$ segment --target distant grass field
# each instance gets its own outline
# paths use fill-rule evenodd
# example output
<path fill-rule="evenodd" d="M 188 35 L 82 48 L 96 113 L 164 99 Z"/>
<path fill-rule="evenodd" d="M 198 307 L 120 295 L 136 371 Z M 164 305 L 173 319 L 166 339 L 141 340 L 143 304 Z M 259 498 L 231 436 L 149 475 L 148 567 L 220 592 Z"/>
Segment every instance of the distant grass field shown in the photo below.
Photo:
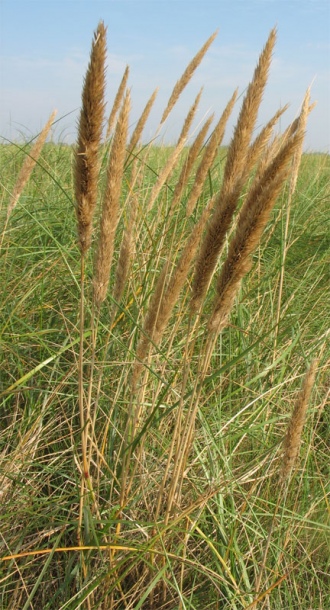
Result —
<path fill-rule="evenodd" d="M 218 341 L 198 413 L 192 463 L 192 490 L 197 494 L 217 483 L 220 489 L 184 522 L 194 524 L 191 562 L 196 571 L 190 586 L 195 592 L 185 607 L 202 608 L 203 595 L 215 595 L 208 608 L 216 608 L 216 593 L 208 593 L 213 571 L 218 575 L 224 598 L 236 588 L 248 592 L 256 564 L 260 562 L 278 492 L 274 477 L 281 442 L 305 368 L 325 343 L 329 320 L 329 243 L 328 220 L 330 159 L 328 155 L 306 154 L 303 158 L 292 210 L 279 329 L 275 325 L 285 214 L 285 191 L 279 200 L 254 259 L 253 269 L 245 280 L 231 316 L 230 325 Z M 1 555 L 74 546 L 79 483 L 74 459 L 80 430 L 76 418 L 76 368 L 79 259 L 77 253 L 72 184 L 72 147 L 48 144 L 44 150 L 33 175 L 10 220 L 1 251 L 1 387 L 2 399 L 0 424 L 2 495 L 1 522 Z M 330 599 L 328 578 L 329 566 L 329 413 L 325 407 L 329 377 L 327 367 L 329 354 L 323 349 L 317 381 L 304 432 L 299 467 L 277 519 L 272 537 L 267 578 L 269 583 L 285 574 L 286 578 L 270 595 L 271 608 L 326 608 Z M 47 608 L 76 608 L 73 594 L 79 571 L 79 557 L 72 551 L 45 557 L 27 557 L 2 564 L 1 601 L 2 608 L 42 607 Z M 123 319 L 138 320 L 133 288 L 124 310 L 115 318 L 111 344 L 103 366 L 102 410 L 109 411 L 114 429 L 120 429 L 123 408 L 116 386 L 122 382 L 122 367 L 130 358 L 130 332 Z M 155 359 L 155 380 L 164 377 L 174 388 L 163 392 L 145 449 L 147 458 L 150 443 L 162 447 L 170 422 L 162 429 L 162 414 L 175 399 L 175 377 L 181 365 L 185 329 L 175 329 L 175 315 L 167 336 L 173 343 L 166 372 Z M 2 178 L 2 223 L 5 217 L 7 201 L 24 154 L 14 145 L 0 147 Z M 102 494 L 109 495 L 108 487 L 113 485 L 113 474 L 107 465 L 100 464 Z M 116 507 L 105 504 L 103 519 L 107 533 L 116 524 Z M 147 539 L 142 532 L 149 527 L 147 515 L 140 514 L 129 539 L 133 542 L 140 528 L 143 544 Z M 227 151 L 222 150 L 211 176 L 212 189 L 216 189 Z M 102 544 L 103 530 L 90 529 L 90 545 Z M 108 307 L 100 320 L 101 344 L 107 333 Z M 245 607 L 238 597 L 220 607 Z M 166 150 L 152 150 L 157 172 L 157 158 L 166 155 Z M 104 458 L 107 462 L 112 451 L 110 434 Z M 147 493 L 145 488 L 135 491 L 134 503 L 139 507 L 139 494 Z M 178 536 L 184 536 L 184 524 L 178 524 Z M 35 606 L 25 605 L 28 597 L 36 599 Z M 149 288 L 142 283 L 137 290 L 148 293 Z M 140 273 L 141 261 L 137 259 L 135 275 Z M 154 172 L 150 171 L 147 178 L 154 181 Z"/>
<path fill-rule="evenodd" d="M 291 181 L 301 125 L 296 122 L 286 140 L 270 144 L 270 133 L 250 166 L 256 148 L 248 142 L 239 166 L 241 147 L 215 147 L 216 154 L 207 167 L 198 192 L 198 180 L 213 138 L 203 139 L 176 202 L 176 192 L 193 146 L 127 146 L 126 96 L 113 135 L 97 149 L 101 161 L 94 223 L 88 225 L 81 193 L 84 171 L 74 147 L 51 143 L 45 144 L 26 185 L 8 214 L 22 166 L 32 144 L 0 144 L 1 189 L 0 406 L 0 607 L 6 610 L 140 609 L 197 610 L 283 609 L 324 610 L 330 606 L 329 433 L 329 250 L 330 155 L 303 154 L 295 189 Z M 232 190 L 236 197 L 228 229 L 201 306 L 193 308 L 191 294 L 197 294 L 195 263 L 212 257 L 215 237 L 212 231 L 219 191 L 231 202 Z M 101 235 L 108 184 L 110 201 L 120 183 L 119 210 Z M 278 195 L 255 240 L 261 213 L 254 200 L 259 198 L 265 207 L 279 183 Z M 111 258 L 108 287 L 104 290 L 107 257 Z M 85 247 L 86 232 L 93 227 L 90 248 Z M 227 166 L 235 169 L 240 189 L 233 180 Z M 202 257 L 206 234 L 212 246 Z M 294 158 L 281 158 L 291 145 Z M 237 140 L 246 136 L 238 122 Z M 114 232 L 114 242 L 108 246 L 107 237 Z M 231 285 L 236 289 L 224 303 Z M 188 211 L 194 192 L 199 194 Z M 257 70 L 253 83 L 259 86 Z"/>

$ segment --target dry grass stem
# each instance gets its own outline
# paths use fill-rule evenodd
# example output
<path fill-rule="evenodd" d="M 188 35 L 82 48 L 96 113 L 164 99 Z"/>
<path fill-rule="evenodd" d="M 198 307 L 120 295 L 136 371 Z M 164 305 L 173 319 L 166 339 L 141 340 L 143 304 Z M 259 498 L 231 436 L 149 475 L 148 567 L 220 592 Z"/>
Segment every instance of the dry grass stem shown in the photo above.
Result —
<path fill-rule="evenodd" d="M 58 111 L 54 110 L 32 147 L 30 151 L 26 156 L 20 171 L 12 193 L 7 211 L 7 214 L 5 226 L 7 225 L 10 215 L 16 206 L 20 196 L 37 162 L 56 115 Z"/>
<path fill-rule="evenodd" d="M 91 242 L 93 216 L 97 199 L 97 192 L 99 168 L 99 162 L 98 158 L 103 126 L 104 111 L 106 40 L 106 28 L 101 21 L 94 35 L 89 64 L 86 75 L 82 95 L 82 106 L 80 115 L 77 146 L 75 158 L 74 179 L 75 186 L 76 212 L 78 227 L 78 239 L 81 252 L 84 255 L 90 246 Z"/>
<path fill-rule="evenodd" d="M 281 477 L 283 482 L 287 480 L 295 465 L 299 452 L 303 428 L 305 421 L 308 404 L 311 393 L 315 380 L 318 363 L 318 359 L 315 359 L 310 366 L 305 375 L 302 388 L 297 398 L 293 413 L 291 417 L 283 443 L 283 456 Z"/>
<path fill-rule="evenodd" d="M 113 253 L 115 234 L 119 217 L 119 205 L 124 167 L 129 114 L 130 108 L 130 96 L 127 91 L 117 123 L 112 145 L 107 171 L 107 181 L 103 199 L 101 220 L 95 259 L 93 284 L 94 288 L 94 300 L 96 307 L 100 307 L 106 296 L 108 286 Z"/>
<path fill-rule="evenodd" d="M 207 51 L 217 35 L 217 30 L 210 37 L 191 61 L 182 75 L 175 85 L 166 107 L 163 113 L 161 120 L 161 124 L 163 124 L 173 108 L 180 96 L 183 90 L 186 86 L 192 77 L 195 71 L 201 62 Z"/>
<path fill-rule="evenodd" d="M 236 90 L 227 105 L 211 136 L 207 145 L 203 156 L 197 170 L 194 183 L 186 206 L 187 216 L 191 215 L 198 199 L 202 192 L 205 180 L 208 174 L 208 172 L 213 163 L 224 135 L 226 125 L 236 100 L 237 96 L 237 90 Z"/>
<path fill-rule="evenodd" d="M 261 55 L 252 80 L 245 96 L 231 143 L 229 147 L 225 169 L 223 183 L 214 212 L 204 239 L 196 265 L 191 305 L 193 310 L 198 309 L 205 295 L 223 245 L 225 236 L 232 219 L 246 174 L 247 153 L 256 120 L 259 107 L 267 80 L 272 53 L 276 37 L 276 30 L 273 28 Z"/>
<path fill-rule="evenodd" d="M 117 115 L 120 108 L 125 91 L 126 90 L 129 73 L 129 66 L 126 66 L 125 70 L 114 101 L 108 120 L 107 130 L 106 135 L 106 140 L 110 137 L 115 125 Z"/>

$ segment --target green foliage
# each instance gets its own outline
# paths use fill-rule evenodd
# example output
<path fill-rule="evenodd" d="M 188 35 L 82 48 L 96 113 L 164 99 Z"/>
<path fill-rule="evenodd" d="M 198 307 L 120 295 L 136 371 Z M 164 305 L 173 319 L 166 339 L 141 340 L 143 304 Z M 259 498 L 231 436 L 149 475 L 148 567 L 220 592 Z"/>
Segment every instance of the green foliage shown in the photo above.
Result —
<path fill-rule="evenodd" d="M 163 342 L 149 362 L 148 385 L 144 395 L 147 416 L 132 449 L 133 483 L 124 512 L 120 510 L 121 444 L 130 405 L 127 390 L 138 337 L 154 282 L 168 253 L 174 254 L 174 233 L 188 236 L 211 193 L 219 189 L 225 152 L 221 150 L 194 216 L 186 220 L 183 203 L 173 215 L 169 213 L 167 193 L 173 191 L 177 175 L 170 176 L 160 197 L 157 216 L 144 216 L 142 204 L 171 150 L 151 148 L 141 185 L 140 240 L 125 295 L 109 328 L 113 307 L 111 290 L 98 322 L 94 390 L 102 374 L 102 384 L 97 400 L 94 434 L 96 447 L 91 465 L 95 497 L 84 506 L 83 539 L 89 550 L 76 551 L 80 492 L 80 430 L 77 412 L 77 382 L 79 287 L 79 265 L 71 173 L 73 149 L 53 144 L 45 146 L 34 173 L 9 221 L 2 243 L 0 330 L 1 335 L 0 475 L 2 499 L 0 508 L 1 556 L 22 556 L 0 562 L 0 606 L 6 610 L 22 608 L 78 608 L 88 598 L 92 608 L 148 608 L 153 594 L 155 608 L 212 609 L 248 608 L 256 599 L 255 584 L 263 559 L 270 526 L 274 523 L 260 594 L 260 608 L 268 598 L 271 608 L 326 608 L 330 601 L 327 577 L 329 570 L 329 466 L 329 415 L 325 408 L 327 393 L 327 358 L 329 254 L 328 218 L 330 156 L 305 154 L 292 204 L 279 327 L 275 326 L 284 234 L 287 192 L 282 194 L 253 260 L 253 268 L 242 284 L 229 324 L 217 341 L 208 373 L 199 395 L 195 436 L 182 489 L 183 502 L 169 521 L 154 518 L 162 470 L 169 451 L 179 405 L 188 325 L 184 295 L 172 315 Z M 317 382 L 304 433 L 299 465 L 278 511 L 278 474 L 281 444 L 305 368 L 312 358 L 320 356 Z M 23 156 L 19 146 L 0 146 L 2 177 L 1 221 L 4 226 L 8 202 Z M 183 400 L 189 402 L 198 368 L 198 349 L 193 356 Z M 114 257 L 118 252 L 126 219 L 122 213 Z M 87 278 L 93 278 L 93 255 L 87 260 Z M 162 605 L 162 583 L 166 583 L 167 604 Z M 87 323 L 85 339 L 88 346 L 92 332 Z M 202 342 L 203 320 L 195 341 Z M 91 366 L 87 347 L 86 376 Z M 123 549 L 104 549 L 120 543 Z M 89 286 L 85 300 L 89 309 Z"/>

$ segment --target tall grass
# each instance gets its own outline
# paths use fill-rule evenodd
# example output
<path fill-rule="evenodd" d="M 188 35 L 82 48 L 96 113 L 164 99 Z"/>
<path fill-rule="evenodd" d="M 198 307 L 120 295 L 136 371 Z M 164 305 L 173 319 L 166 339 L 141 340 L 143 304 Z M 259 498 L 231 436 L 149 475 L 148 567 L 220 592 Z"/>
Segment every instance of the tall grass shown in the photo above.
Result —
<path fill-rule="evenodd" d="M 282 108 L 254 138 L 255 125 L 269 71 L 277 32 L 270 34 L 244 98 L 230 147 L 221 147 L 227 121 L 237 98 L 235 91 L 206 141 L 214 117 L 207 118 L 197 133 L 189 134 L 202 91 L 191 105 L 176 145 L 167 148 L 142 143 L 143 130 L 156 96 L 153 92 L 130 138 L 129 131 L 130 98 L 127 68 L 106 121 L 104 93 L 105 81 L 106 30 L 102 22 L 95 33 L 84 85 L 76 148 L 46 144 L 24 189 L 11 205 L 16 179 L 30 146 L 7 145 L 0 148 L 3 179 L 1 263 L 2 267 L 1 336 L 2 341 L 0 435 L 1 525 L 0 604 L 4 609 L 143 608 L 195 609 L 286 608 L 326 608 L 330 600 L 327 578 L 329 559 L 327 389 L 328 340 L 326 290 L 329 259 L 326 227 L 330 161 L 328 155 L 301 155 L 307 117 L 312 108 L 307 91 L 299 117 L 281 137 L 272 135 Z M 213 40 L 214 34 L 196 55 L 176 85 L 160 119 L 157 135 Z"/>

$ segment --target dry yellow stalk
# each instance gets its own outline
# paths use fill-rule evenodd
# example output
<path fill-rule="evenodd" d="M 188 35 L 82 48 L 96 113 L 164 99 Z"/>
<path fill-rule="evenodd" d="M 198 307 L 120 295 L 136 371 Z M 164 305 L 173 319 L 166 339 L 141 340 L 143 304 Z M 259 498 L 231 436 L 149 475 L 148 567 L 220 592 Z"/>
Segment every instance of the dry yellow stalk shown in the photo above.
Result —
<path fill-rule="evenodd" d="M 104 111 L 106 40 L 106 28 L 101 21 L 94 35 L 90 57 L 82 94 L 82 106 L 80 115 L 74 174 L 77 222 L 78 226 L 78 239 L 81 252 L 84 255 L 90 246 L 91 242 L 93 216 L 97 198 L 97 186 L 99 170 L 98 152 L 102 134 Z"/>
<path fill-rule="evenodd" d="M 113 130 L 116 120 L 117 115 L 125 92 L 128 78 L 129 74 L 129 66 L 127 65 L 125 70 L 114 101 L 108 120 L 107 130 L 106 135 L 106 139 L 108 139 Z"/>
<path fill-rule="evenodd" d="M 208 174 L 208 172 L 213 163 L 219 147 L 221 144 L 224 134 L 226 125 L 236 100 L 237 94 L 237 90 L 236 90 L 227 105 L 210 138 L 201 161 L 197 170 L 194 183 L 187 204 L 187 215 L 190 216 L 202 191 L 205 180 Z"/>
<path fill-rule="evenodd" d="M 96 307 L 100 307 L 106 296 L 108 285 L 113 253 L 115 233 L 118 222 L 121 187 L 124 168 L 129 113 L 130 107 L 130 95 L 127 91 L 121 110 L 116 127 L 107 170 L 107 181 L 103 199 L 101 220 L 95 259 L 93 286 L 94 286 L 94 300 Z"/>
<path fill-rule="evenodd" d="M 191 306 L 193 310 L 198 309 L 206 292 L 224 242 L 225 235 L 228 229 L 235 211 L 239 195 L 246 176 L 246 164 L 250 141 L 255 124 L 259 107 L 267 80 L 271 57 L 277 31 L 273 29 L 261 54 L 251 82 L 245 96 L 231 143 L 229 147 L 225 169 L 223 183 L 215 208 L 214 213 L 205 236 L 196 265 Z"/>
<path fill-rule="evenodd" d="M 6 225 L 7 227 L 8 220 L 11 213 L 15 207 L 24 188 L 29 178 L 40 155 L 42 149 L 55 118 L 58 111 L 54 110 L 32 147 L 30 151 L 26 156 L 20 171 L 12 193 L 7 211 Z"/>
<path fill-rule="evenodd" d="M 305 375 L 302 388 L 297 398 L 293 413 L 291 417 L 283 443 L 283 455 L 281 476 L 282 481 L 286 481 L 293 469 L 298 456 L 301 443 L 301 438 L 310 396 L 315 380 L 318 362 L 318 359 L 315 359 L 310 366 Z"/>
<path fill-rule="evenodd" d="M 201 62 L 208 49 L 217 35 L 217 30 L 210 37 L 191 61 L 182 75 L 175 85 L 172 92 L 162 116 L 161 124 L 163 124 L 173 108 L 181 94 L 193 75 L 196 69 Z"/>
<path fill-rule="evenodd" d="M 158 91 L 157 87 L 149 99 L 140 117 L 132 134 L 128 147 L 128 153 L 132 152 L 138 144 L 140 140 L 144 127 L 156 98 Z"/>
<path fill-rule="evenodd" d="M 210 330 L 219 333 L 225 325 L 241 280 L 251 267 L 252 262 L 250 257 L 259 242 L 263 230 L 280 190 L 290 171 L 289 162 L 301 144 L 304 135 L 300 130 L 283 147 L 259 179 L 253 183 L 240 212 L 235 235 L 230 243 L 228 254 L 221 271 L 217 286 L 217 293 L 213 310 L 208 326 Z"/>

